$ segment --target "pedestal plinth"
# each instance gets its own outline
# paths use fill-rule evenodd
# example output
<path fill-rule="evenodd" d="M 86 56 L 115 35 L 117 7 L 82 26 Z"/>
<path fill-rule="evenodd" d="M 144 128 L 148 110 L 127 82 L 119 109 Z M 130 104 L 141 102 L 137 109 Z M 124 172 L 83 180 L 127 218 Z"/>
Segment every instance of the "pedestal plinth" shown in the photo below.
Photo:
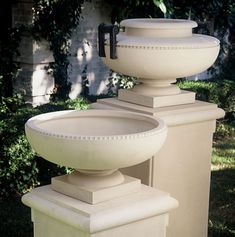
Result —
<path fill-rule="evenodd" d="M 119 236 L 122 237 L 141 237 L 145 236 L 152 237 L 165 237 L 166 227 L 168 224 L 168 212 L 177 207 L 178 204 L 176 200 L 170 197 L 167 193 L 142 185 L 140 192 L 131 194 L 105 202 L 99 204 L 93 205 L 86 203 L 59 193 L 52 190 L 50 186 L 46 186 L 34 189 L 29 193 L 23 196 L 22 202 L 31 208 L 32 212 L 32 220 L 34 224 L 34 237 L 109 237 Z"/>
<path fill-rule="evenodd" d="M 169 228 L 167 230 L 167 237 L 206 237 L 208 231 L 207 227 L 208 217 L 210 182 L 210 171 L 213 134 L 215 130 L 216 119 L 220 118 L 224 116 L 224 111 L 218 108 L 217 105 L 199 101 L 191 104 L 172 106 L 157 108 L 151 108 L 129 103 L 115 99 L 103 99 L 92 105 L 93 108 L 124 110 L 132 111 L 160 117 L 168 124 L 168 132 L 167 139 L 163 146 L 154 159 L 149 160 L 139 165 L 122 170 L 122 172 L 141 179 L 143 183 L 160 189 L 170 193 L 175 198 L 179 201 L 179 207 L 172 212 Z"/>
<path fill-rule="evenodd" d="M 121 89 L 118 92 L 118 99 L 122 101 L 133 103 L 139 105 L 146 106 L 152 108 L 158 108 L 166 106 L 180 105 L 185 104 L 190 104 L 195 102 L 195 93 L 193 92 L 186 91 L 182 90 L 177 94 L 169 95 L 153 96 L 141 94 L 133 90 L 129 90 Z"/>
<path fill-rule="evenodd" d="M 141 183 L 139 179 L 128 176 L 124 176 L 117 170 L 114 174 L 103 176 L 89 176 L 80 174 L 78 175 L 75 174 L 76 178 L 70 177 L 74 175 L 69 174 L 52 178 L 52 189 L 56 191 L 69 196 L 91 204 L 95 204 L 126 195 L 132 193 L 140 191 L 141 187 Z M 121 180 L 119 180 L 119 177 L 115 177 L 115 173 L 119 174 L 120 174 Z M 70 180 L 73 178 L 75 180 Z"/>

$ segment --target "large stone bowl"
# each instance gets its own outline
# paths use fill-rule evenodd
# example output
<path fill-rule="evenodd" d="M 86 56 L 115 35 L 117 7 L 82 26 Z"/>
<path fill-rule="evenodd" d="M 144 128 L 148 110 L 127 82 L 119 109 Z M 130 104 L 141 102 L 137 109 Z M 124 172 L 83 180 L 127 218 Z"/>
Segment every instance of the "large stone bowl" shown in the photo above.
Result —
<path fill-rule="evenodd" d="M 62 111 L 42 114 L 31 118 L 26 122 L 25 129 L 27 138 L 33 149 L 41 156 L 47 160 L 57 164 L 74 168 L 82 172 L 99 172 L 115 170 L 119 168 L 131 166 L 142 162 L 148 159 L 160 149 L 164 142 L 167 134 L 167 128 L 164 122 L 160 119 L 135 113 L 121 111 L 103 110 L 89 110 L 85 111 Z"/>
<path fill-rule="evenodd" d="M 220 47 L 219 42 L 216 38 L 210 36 L 199 34 L 192 34 L 192 28 L 196 27 L 197 23 L 193 21 L 177 19 L 127 19 L 120 23 L 126 30 L 118 34 L 116 47 L 117 59 L 110 59 L 110 48 L 109 39 L 106 40 L 105 51 L 106 57 L 102 58 L 103 62 L 114 71 L 127 75 L 137 77 L 141 83 L 132 89 L 140 94 L 154 96 L 163 95 L 172 95 L 180 93 L 180 89 L 176 86 L 170 84 L 175 82 L 177 78 L 185 77 L 197 74 L 209 68 L 215 61 L 218 55 Z"/>

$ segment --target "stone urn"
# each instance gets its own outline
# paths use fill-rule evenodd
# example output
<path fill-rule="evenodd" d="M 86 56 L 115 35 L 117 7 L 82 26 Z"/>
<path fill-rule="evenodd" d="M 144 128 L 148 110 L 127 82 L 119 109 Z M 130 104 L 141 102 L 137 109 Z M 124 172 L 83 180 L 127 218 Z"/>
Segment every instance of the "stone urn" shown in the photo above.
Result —
<path fill-rule="evenodd" d="M 62 111 L 43 114 L 33 117 L 26 122 L 25 129 L 27 138 L 33 149 L 41 156 L 47 160 L 60 165 L 75 168 L 73 173 L 62 176 L 56 177 L 52 179 L 52 188 L 57 191 L 62 193 L 92 204 L 104 201 L 136 191 L 141 189 L 140 180 L 124 175 L 117 169 L 138 164 L 152 157 L 161 147 L 166 139 L 167 131 L 166 124 L 160 119 L 140 114 L 122 111 L 98 110 L 93 110 L 83 111 Z"/>
<path fill-rule="evenodd" d="M 159 107 L 180 104 L 194 103 L 195 97 L 195 93 L 182 91 L 175 85 L 176 79 L 197 74 L 209 68 L 215 61 L 219 52 L 219 40 L 213 37 L 205 35 L 192 33 L 192 29 L 197 27 L 197 23 L 189 20 L 175 19 L 154 19 L 131 19 L 123 20 L 120 25 L 124 31 L 118 32 L 117 26 L 104 25 L 100 25 L 99 30 L 99 54 L 102 58 L 104 63 L 114 71 L 120 73 L 138 78 L 139 84 L 135 86 L 132 90 L 120 90 L 118 99 L 150 107 Z M 106 37 L 107 32 L 110 36 Z"/>

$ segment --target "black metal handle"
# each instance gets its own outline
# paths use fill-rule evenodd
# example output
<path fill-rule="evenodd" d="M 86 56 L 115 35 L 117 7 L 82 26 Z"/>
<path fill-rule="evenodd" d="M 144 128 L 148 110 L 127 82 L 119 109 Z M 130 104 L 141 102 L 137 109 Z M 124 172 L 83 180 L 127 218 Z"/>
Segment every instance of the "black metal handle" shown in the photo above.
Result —
<path fill-rule="evenodd" d="M 98 37 L 99 55 L 101 57 L 106 57 L 105 52 L 105 34 L 108 33 L 109 33 L 110 37 L 110 58 L 113 59 L 117 59 L 116 46 L 117 41 L 116 36 L 118 34 L 119 30 L 118 26 L 109 24 L 105 24 L 103 23 L 99 25 L 98 30 Z"/>

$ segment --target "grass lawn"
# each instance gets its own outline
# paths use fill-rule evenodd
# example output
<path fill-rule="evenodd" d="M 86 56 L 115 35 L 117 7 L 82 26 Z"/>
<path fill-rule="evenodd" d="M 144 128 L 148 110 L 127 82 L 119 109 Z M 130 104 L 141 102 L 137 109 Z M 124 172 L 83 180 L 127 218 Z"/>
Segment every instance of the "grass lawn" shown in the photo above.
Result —
<path fill-rule="evenodd" d="M 213 150 L 211 182 L 210 207 L 209 222 L 209 237 L 230 237 L 235 236 L 235 138 L 234 136 L 226 140 L 220 140 L 215 143 Z"/>
<path fill-rule="evenodd" d="M 209 237 L 235 237 L 235 137 L 231 137 L 226 139 L 220 139 L 214 143 L 212 163 L 211 189 L 210 202 L 209 225 Z M 17 198 L 1 201 L 0 199 L 0 236 L 7 237 L 33 237 L 33 229 L 30 217 L 30 209 L 21 203 L 20 197 L 15 197 Z"/>

